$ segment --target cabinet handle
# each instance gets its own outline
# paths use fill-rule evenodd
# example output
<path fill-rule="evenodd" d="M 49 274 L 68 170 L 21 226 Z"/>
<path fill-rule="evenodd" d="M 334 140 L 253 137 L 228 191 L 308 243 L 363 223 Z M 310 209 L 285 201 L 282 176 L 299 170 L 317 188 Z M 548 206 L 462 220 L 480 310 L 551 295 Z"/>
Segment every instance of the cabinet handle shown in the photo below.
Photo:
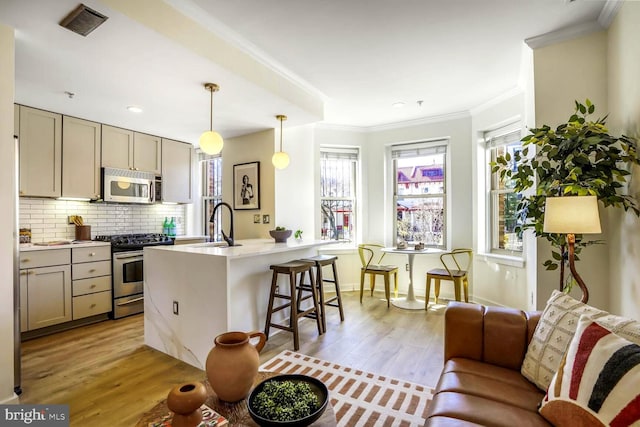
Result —
<path fill-rule="evenodd" d="M 19 262 L 23 263 L 26 263 L 31 261 L 30 259 L 26 258 L 24 259 L 23 259 Z"/>
<path fill-rule="evenodd" d="M 91 303 L 90 309 L 92 309 L 96 307 L 96 305 L 94 302 L 92 305 Z"/>
<path fill-rule="evenodd" d="M 27 271 L 20 271 L 20 275 L 27 275 L 28 274 Z"/>
<path fill-rule="evenodd" d="M 94 269 L 90 269 L 89 272 L 91 273 L 97 271 Z"/>
<path fill-rule="evenodd" d="M 36 272 L 32 270 L 31 269 L 28 273 L 29 275 L 33 275 L 37 273 Z"/>
<path fill-rule="evenodd" d="M 95 256 L 95 254 L 96 253 L 93 252 L 89 253 L 89 256 Z"/>
<path fill-rule="evenodd" d="M 93 289 L 97 287 L 95 286 L 97 285 L 93 284 L 90 286 L 90 289 Z"/>

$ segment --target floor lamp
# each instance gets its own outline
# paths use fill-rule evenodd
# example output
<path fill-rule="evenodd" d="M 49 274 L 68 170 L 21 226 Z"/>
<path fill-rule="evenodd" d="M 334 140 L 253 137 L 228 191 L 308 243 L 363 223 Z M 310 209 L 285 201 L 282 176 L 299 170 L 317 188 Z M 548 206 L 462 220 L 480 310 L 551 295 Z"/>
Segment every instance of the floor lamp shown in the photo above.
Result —
<path fill-rule="evenodd" d="M 588 290 L 584 282 L 576 270 L 575 265 L 575 234 L 594 234 L 601 233 L 601 229 L 599 217 L 597 198 L 596 196 L 567 196 L 563 197 L 546 197 L 543 231 L 546 233 L 551 233 L 566 234 L 566 238 L 568 247 L 568 255 L 569 267 L 573 277 L 578 284 L 583 294 L 581 301 L 587 303 L 589 296 Z"/>

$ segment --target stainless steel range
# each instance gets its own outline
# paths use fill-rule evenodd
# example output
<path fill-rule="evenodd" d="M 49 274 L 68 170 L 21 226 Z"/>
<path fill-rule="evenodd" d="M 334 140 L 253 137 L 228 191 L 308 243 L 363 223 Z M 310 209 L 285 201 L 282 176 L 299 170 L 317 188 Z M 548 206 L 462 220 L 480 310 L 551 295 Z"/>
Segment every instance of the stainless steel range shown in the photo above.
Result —
<path fill-rule="evenodd" d="M 128 234 L 105 236 L 96 236 L 95 240 L 111 242 L 113 264 L 112 264 L 113 318 L 119 318 L 144 311 L 144 304 L 143 285 L 144 281 L 143 254 L 143 248 L 147 246 L 166 245 L 173 245 L 175 240 L 164 234 L 149 233 L 151 234 Z"/>

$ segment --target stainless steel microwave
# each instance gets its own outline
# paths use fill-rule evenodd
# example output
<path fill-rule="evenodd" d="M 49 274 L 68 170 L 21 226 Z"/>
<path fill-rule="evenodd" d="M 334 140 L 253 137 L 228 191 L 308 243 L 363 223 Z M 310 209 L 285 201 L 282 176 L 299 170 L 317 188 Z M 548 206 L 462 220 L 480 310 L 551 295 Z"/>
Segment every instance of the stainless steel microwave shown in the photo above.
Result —
<path fill-rule="evenodd" d="M 151 172 L 138 171 L 134 170 L 110 168 L 102 168 L 102 179 L 103 201 L 108 202 L 150 204 L 161 201 L 156 200 L 160 186 L 160 177 Z"/>

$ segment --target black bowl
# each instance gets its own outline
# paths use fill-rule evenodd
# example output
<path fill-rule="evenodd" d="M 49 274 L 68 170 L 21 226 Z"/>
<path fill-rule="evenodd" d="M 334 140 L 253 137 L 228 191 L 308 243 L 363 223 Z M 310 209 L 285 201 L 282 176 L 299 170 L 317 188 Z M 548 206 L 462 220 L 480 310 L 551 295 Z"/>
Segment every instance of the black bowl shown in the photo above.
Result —
<path fill-rule="evenodd" d="M 253 389 L 247 399 L 247 405 L 249 413 L 253 420 L 259 425 L 265 427 L 304 427 L 309 425 L 318 420 L 327 407 L 328 399 L 328 390 L 325 384 L 319 380 L 311 376 L 295 374 L 284 374 L 264 380 Z M 256 395 L 262 391 L 266 383 L 272 381 L 279 382 L 283 381 L 304 382 L 308 384 L 311 390 L 318 398 L 320 405 L 318 409 L 307 416 L 300 419 L 288 421 L 277 421 L 264 418 L 257 414 L 254 409 L 254 403 Z"/>

